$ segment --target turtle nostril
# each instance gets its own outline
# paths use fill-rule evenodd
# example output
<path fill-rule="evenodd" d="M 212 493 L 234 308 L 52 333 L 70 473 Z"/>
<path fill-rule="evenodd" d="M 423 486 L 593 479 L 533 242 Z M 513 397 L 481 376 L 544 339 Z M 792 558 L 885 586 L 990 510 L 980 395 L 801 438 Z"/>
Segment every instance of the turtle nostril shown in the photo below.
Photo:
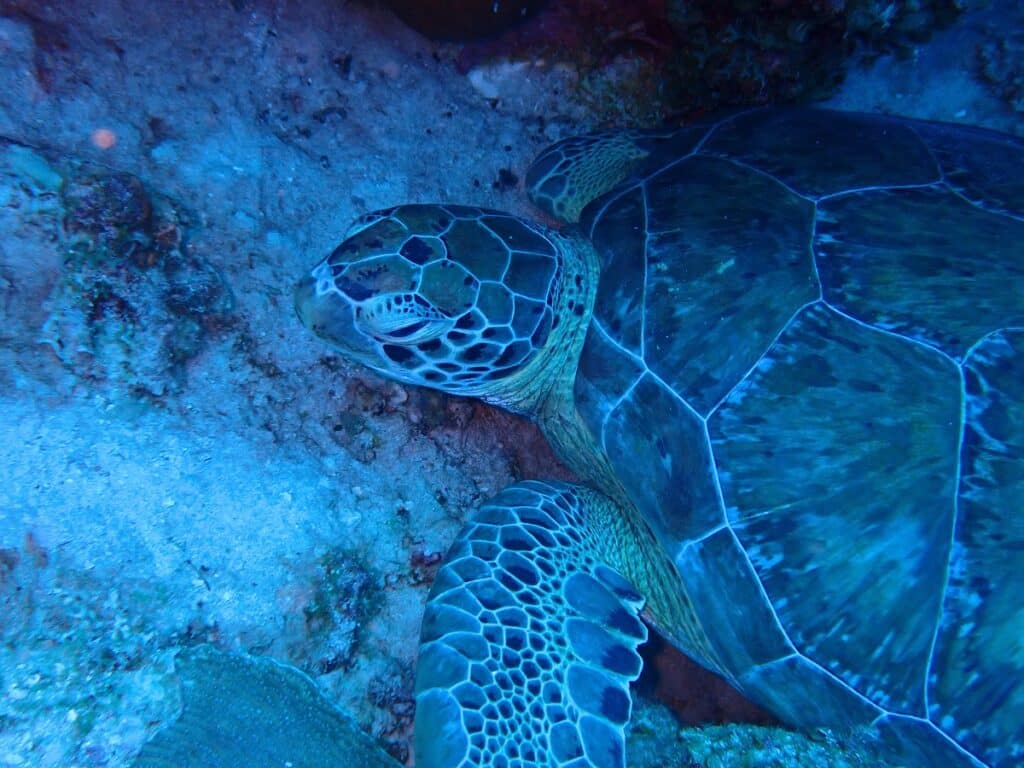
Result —
<path fill-rule="evenodd" d="M 299 281 L 294 290 L 293 299 L 295 311 L 301 322 L 309 328 L 311 325 L 312 314 L 311 310 L 316 298 L 316 280 L 312 275 L 308 275 Z"/>

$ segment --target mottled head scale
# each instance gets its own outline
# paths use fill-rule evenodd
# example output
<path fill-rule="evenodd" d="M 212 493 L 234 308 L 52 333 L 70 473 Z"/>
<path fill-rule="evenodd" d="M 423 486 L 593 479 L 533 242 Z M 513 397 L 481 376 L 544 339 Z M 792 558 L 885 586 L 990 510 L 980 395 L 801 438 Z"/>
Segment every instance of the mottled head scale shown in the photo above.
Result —
<path fill-rule="evenodd" d="M 317 335 L 342 350 L 349 358 L 408 383 L 425 385 L 459 394 L 486 394 L 498 381 L 521 371 L 547 341 L 557 323 L 559 302 L 563 300 L 562 258 L 552 241 L 555 234 L 505 213 L 472 207 L 448 205 L 407 205 L 363 215 L 351 228 L 344 241 L 299 284 L 295 298 L 298 315 Z"/>

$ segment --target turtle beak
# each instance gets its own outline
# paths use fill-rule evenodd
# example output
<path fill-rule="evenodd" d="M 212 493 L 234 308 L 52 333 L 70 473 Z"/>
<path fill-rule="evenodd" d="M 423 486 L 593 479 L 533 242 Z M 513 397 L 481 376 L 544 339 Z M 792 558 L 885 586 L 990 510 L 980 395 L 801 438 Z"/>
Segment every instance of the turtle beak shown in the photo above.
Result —
<path fill-rule="evenodd" d="M 294 293 L 294 305 L 297 316 L 304 325 L 316 332 L 318 336 L 322 334 L 317 330 L 318 317 L 321 313 L 326 296 L 318 296 L 317 289 L 317 279 L 311 274 L 302 278 L 295 288 Z"/>

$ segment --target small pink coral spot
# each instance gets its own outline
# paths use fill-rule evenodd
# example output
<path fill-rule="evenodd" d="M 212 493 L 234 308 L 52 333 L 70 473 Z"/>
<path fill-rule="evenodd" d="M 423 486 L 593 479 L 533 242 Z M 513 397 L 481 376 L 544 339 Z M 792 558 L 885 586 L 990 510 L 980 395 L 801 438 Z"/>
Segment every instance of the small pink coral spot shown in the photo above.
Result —
<path fill-rule="evenodd" d="M 97 148 L 105 150 L 112 148 L 117 142 L 117 136 L 112 130 L 105 128 L 97 128 L 91 134 L 91 141 Z"/>

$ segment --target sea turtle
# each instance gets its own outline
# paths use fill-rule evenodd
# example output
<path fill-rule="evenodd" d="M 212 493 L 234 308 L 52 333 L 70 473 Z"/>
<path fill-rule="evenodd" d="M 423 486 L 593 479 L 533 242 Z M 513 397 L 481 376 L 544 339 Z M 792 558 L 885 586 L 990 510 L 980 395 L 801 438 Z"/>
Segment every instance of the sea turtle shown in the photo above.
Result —
<path fill-rule="evenodd" d="M 403 382 L 481 398 L 534 419 L 583 484 L 525 481 L 500 492 L 465 526 L 437 574 L 424 617 L 417 676 L 417 766 L 620 766 L 646 620 L 670 641 L 794 727 L 865 728 L 876 734 L 888 765 L 1005 767 L 1024 763 L 1024 150 L 1024 141 L 981 129 L 873 115 L 809 109 L 756 109 L 670 131 L 603 133 L 564 140 L 540 155 L 525 178 L 532 200 L 557 218 L 578 222 L 558 230 L 493 210 L 447 204 L 405 205 L 365 215 L 296 289 L 296 310 L 304 323 L 349 358 Z"/>

